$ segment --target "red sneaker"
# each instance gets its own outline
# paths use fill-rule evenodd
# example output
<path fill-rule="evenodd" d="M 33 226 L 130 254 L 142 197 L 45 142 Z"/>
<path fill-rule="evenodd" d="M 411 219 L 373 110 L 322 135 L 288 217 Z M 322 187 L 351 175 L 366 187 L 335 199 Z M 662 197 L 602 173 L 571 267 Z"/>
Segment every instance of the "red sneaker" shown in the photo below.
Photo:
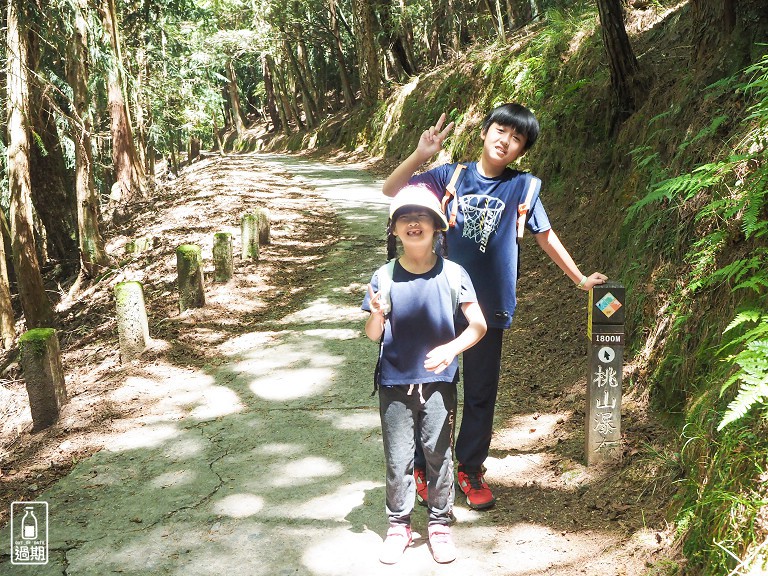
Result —
<path fill-rule="evenodd" d="M 469 507 L 473 509 L 480 510 L 489 508 L 493 506 L 496 500 L 487 484 L 484 480 L 482 470 L 465 472 L 460 466 L 458 473 L 458 485 L 460 489 L 466 496 L 466 500 Z"/>
<path fill-rule="evenodd" d="M 428 505 L 428 488 L 426 478 L 426 470 L 419 468 L 414 468 L 414 476 L 416 487 L 416 498 L 419 505 L 426 506 Z"/>

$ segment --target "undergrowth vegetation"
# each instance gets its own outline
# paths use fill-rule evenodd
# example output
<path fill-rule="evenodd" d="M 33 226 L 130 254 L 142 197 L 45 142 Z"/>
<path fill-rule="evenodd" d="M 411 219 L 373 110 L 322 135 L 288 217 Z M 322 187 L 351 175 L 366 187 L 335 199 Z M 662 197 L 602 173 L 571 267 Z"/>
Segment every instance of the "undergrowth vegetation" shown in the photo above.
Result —
<path fill-rule="evenodd" d="M 768 57 L 763 57 L 738 74 L 713 80 L 711 62 L 697 62 L 681 49 L 679 37 L 684 36 L 687 5 L 653 3 L 646 9 L 645 28 L 635 30 L 632 40 L 651 88 L 643 106 L 613 135 L 609 126 L 610 80 L 600 37 L 599 23 L 593 3 L 546 14 L 545 23 L 531 26 L 505 44 L 479 47 L 451 64 L 411 80 L 378 107 L 357 116 L 328 122 L 315 136 L 315 143 L 332 143 L 398 161 L 410 154 L 420 134 L 444 112 L 457 124 L 439 161 L 477 158 L 479 125 L 485 112 L 498 102 L 519 101 L 534 109 L 542 125 L 542 138 L 521 163 L 545 180 L 548 203 L 566 223 L 566 244 L 588 237 L 577 253 L 625 284 L 630 300 L 627 313 L 628 351 L 637 367 L 627 387 L 651 398 L 654 414 L 675 430 L 680 443 L 661 448 L 652 446 L 638 458 L 659 462 L 647 469 L 671 471 L 645 481 L 676 495 L 669 509 L 686 559 L 683 564 L 664 563 L 664 574 L 740 575 L 766 573 L 768 520 L 768 220 Z M 765 55 L 768 45 L 754 50 Z"/>
<path fill-rule="evenodd" d="M 657 167 L 656 176 L 670 176 L 653 181 L 647 194 L 630 208 L 626 224 L 641 231 L 639 247 L 648 251 L 659 238 L 651 232 L 660 220 L 678 222 L 678 230 L 685 231 L 689 238 L 676 246 L 687 246 L 681 275 L 669 293 L 669 314 L 674 317 L 664 351 L 652 380 L 663 395 L 660 407 L 669 406 L 673 398 L 682 402 L 682 447 L 679 455 L 687 474 L 678 504 L 677 525 L 688 560 L 705 574 L 745 574 L 764 569 L 768 551 L 768 489 L 768 306 L 765 301 L 768 288 L 768 162 L 765 157 L 768 140 L 768 56 L 738 75 L 724 79 L 709 87 L 707 98 L 736 97 L 747 105 L 739 118 L 721 114 L 710 117 L 706 126 L 678 146 L 677 154 L 683 155 L 700 140 L 712 138 L 726 121 L 737 124 L 714 159 L 680 175 L 664 175 L 656 164 L 657 155 L 651 145 L 635 150 L 635 161 L 640 168 Z M 668 381 L 676 383 L 672 395 Z M 684 374 L 687 382 L 679 383 L 680 374 Z"/>

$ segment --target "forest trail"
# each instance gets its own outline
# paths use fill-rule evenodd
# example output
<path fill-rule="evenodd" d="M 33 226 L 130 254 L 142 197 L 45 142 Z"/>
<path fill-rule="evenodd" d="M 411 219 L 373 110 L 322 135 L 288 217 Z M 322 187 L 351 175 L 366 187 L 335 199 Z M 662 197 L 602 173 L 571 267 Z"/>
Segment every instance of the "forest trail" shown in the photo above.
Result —
<path fill-rule="evenodd" d="M 499 499 L 495 509 L 482 513 L 469 510 L 457 496 L 455 535 L 459 558 L 450 565 L 435 565 L 426 544 L 426 510 L 416 508 L 414 530 L 422 535 L 394 568 L 377 563 L 378 549 L 385 531 L 383 460 L 376 398 L 370 397 L 376 345 L 363 336 L 362 294 L 373 271 L 383 261 L 386 206 L 379 183 L 358 166 L 344 167 L 278 155 L 246 154 L 206 159 L 187 168 L 132 224 L 111 234 L 111 251 L 120 253 L 129 237 L 155 237 L 155 249 L 124 264 L 116 279 L 141 279 L 145 284 L 153 345 L 139 360 L 122 367 L 117 360 L 114 322 L 76 329 L 83 317 L 110 317 L 109 292 L 102 285 L 89 293 L 94 311 L 70 307 L 64 345 L 71 400 L 54 430 L 35 439 L 29 433 L 17 440 L 40 465 L 64 453 L 80 460 L 67 474 L 39 491 L 28 490 L 24 498 L 47 501 L 50 509 L 50 560 L 47 566 L 13 567 L 5 544 L 0 551 L 0 574 L 72 575 L 138 574 L 199 575 L 223 574 L 349 576 L 388 574 L 409 575 L 640 576 L 669 542 L 653 487 L 613 468 L 587 468 L 583 465 L 584 297 L 528 243 L 520 289 L 520 312 L 507 336 L 496 428 L 487 476 Z M 272 213 L 273 244 L 263 247 L 260 263 L 239 262 L 236 277 L 226 285 L 213 285 L 206 267 L 207 307 L 179 314 L 175 308 L 173 251 L 180 242 L 200 242 L 209 261 L 213 232 L 233 231 L 237 253 L 239 216 L 256 202 Z M 628 397 L 624 427 L 638 442 L 653 439 L 640 407 Z M 23 480 L 25 461 L 17 461 L 14 472 Z M 0 540 L 10 542 L 7 525 Z"/>

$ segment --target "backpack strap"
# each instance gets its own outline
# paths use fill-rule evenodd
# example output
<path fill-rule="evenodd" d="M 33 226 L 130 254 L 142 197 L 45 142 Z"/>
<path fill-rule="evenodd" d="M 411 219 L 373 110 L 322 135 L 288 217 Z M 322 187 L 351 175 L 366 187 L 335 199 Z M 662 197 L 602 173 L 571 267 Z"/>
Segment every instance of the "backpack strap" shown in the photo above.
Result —
<path fill-rule="evenodd" d="M 443 259 L 445 273 L 447 274 L 451 291 L 452 307 L 455 314 L 459 306 L 459 297 L 461 289 L 461 266 L 450 260 Z"/>
<path fill-rule="evenodd" d="M 443 211 L 447 214 L 447 207 L 452 197 L 457 197 L 457 187 L 463 171 L 467 166 L 462 164 L 457 164 L 450 180 L 447 186 L 441 203 Z M 448 222 L 450 227 L 455 227 L 458 207 L 458 201 L 455 201 L 453 207 L 449 216 L 448 214 Z"/>
<path fill-rule="evenodd" d="M 527 214 L 530 208 L 534 193 L 540 188 L 540 179 L 531 175 L 528 185 L 527 191 L 524 202 L 518 205 L 517 230 L 517 235 L 518 241 L 523 238 Z"/>
<path fill-rule="evenodd" d="M 391 295 L 390 295 L 395 263 L 396 259 L 391 259 L 377 270 L 378 285 L 380 296 L 379 300 L 385 316 L 389 315 L 391 308 Z"/>

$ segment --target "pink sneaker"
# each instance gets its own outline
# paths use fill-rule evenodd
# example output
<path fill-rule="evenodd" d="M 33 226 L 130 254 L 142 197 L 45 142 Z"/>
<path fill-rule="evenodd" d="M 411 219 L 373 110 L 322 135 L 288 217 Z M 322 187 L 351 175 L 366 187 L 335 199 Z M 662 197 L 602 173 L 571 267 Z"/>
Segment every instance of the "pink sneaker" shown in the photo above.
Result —
<path fill-rule="evenodd" d="M 419 468 L 414 468 L 414 476 L 416 487 L 416 498 L 419 505 L 426 506 L 428 505 L 428 490 L 426 478 L 426 470 Z"/>
<path fill-rule="evenodd" d="M 450 563 L 456 559 L 456 550 L 451 533 L 451 527 L 444 525 L 435 524 L 428 527 L 428 534 L 430 547 L 434 560 L 438 563 Z"/>
<path fill-rule="evenodd" d="M 379 558 L 380 562 L 384 564 L 394 564 L 398 562 L 402 556 L 404 552 L 412 542 L 412 535 L 410 525 L 391 524 L 387 532 L 386 538 L 383 543 Z"/>

